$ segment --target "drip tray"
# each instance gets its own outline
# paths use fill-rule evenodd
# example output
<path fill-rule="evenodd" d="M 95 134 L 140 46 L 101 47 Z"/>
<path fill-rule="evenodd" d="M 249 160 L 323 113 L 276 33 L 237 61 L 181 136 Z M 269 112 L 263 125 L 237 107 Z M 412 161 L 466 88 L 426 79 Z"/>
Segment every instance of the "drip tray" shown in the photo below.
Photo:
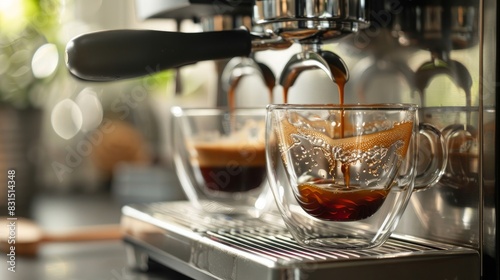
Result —
<path fill-rule="evenodd" d="M 361 250 L 324 250 L 304 248 L 296 243 L 286 229 L 279 215 L 274 213 L 264 215 L 258 219 L 222 215 L 209 217 L 191 206 L 190 202 L 182 201 L 125 206 L 122 210 L 122 223 L 125 233 L 125 241 L 129 266 L 147 271 L 149 259 L 196 279 L 225 279 L 240 280 L 271 279 L 385 279 L 441 279 L 480 279 L 480 257 L 476 250 L 404 236 L 393 236 L 382 246 L 373 249 Z"/>

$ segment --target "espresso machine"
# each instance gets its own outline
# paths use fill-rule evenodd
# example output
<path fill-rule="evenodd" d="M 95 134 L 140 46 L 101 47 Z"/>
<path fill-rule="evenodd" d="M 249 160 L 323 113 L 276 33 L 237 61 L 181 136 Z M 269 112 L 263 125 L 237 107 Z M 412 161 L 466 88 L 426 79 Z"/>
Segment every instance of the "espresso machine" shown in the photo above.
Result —
<path fill-rule="evenodd" d="M 344 93 L 346 103 L 410 101 L 420 106 L 420 122 L 429 123 L 441 131 L 446 146 L 447 164 L 439 179 L 431 188 L 415 192 L 395 232 L 387 243 L 377 248 L 362 250 L 327 250 L 303 248 L 291 238 L 278 214 L 271 211 L 257 219 L 230 217 L 210 218 L 192 208 L 187 201 L 166 202 L 124 206 L 122 219 L 129 262 L 132 267 L 145 270 L 153 264 L 160 264 L 197 279 L 334 279 L 500 279 L 500 242 L 497 230 L 500 198 L 496 177 L 498 173 L 496 144 L 496 95 L 498 91 L 497 47 L 498 33 L 498 6 L 496 0 L 345 0 L 237 0 L 178 0 L 136 1 L 139 16 L 144 19 L 153 18 L 194 19 L 203 23 L 221 15 L 232 19 L 251 17 L 251 24 L 243 28 L 187 33 L 137 30 L 113 30 L 83 35 L 70 42 L 67 48 L 67 64 L 72 74 L 80 79 L 96 81 L 109 81 L 140 76 L 205 60 L 226 60 L 219 69 L 224 83 L 234 90 L 242 76 L 256 74 L 263 79 L 268 87 L 282 86 L 285 100 L 287 91 L 301 81 L 297 78 L 304 72 L 318 69 Z M 277 79 L 253 56 L 260 51 L 287 49 L 293 44 L 299 44 L 301 51 L 291 57 Z M 372 89 L 382 85 L 373 82 L 383 76 L 408 85 L 403 89 L 394 91 L 394 84 L 378 90 Z M 434 156 L 422 143 L 420 162 Z M 384 90 L 397 92 L 395 96 L 383 94 Z M 334 50 L 329 47 L 333 41 L 337 46 Z"/>

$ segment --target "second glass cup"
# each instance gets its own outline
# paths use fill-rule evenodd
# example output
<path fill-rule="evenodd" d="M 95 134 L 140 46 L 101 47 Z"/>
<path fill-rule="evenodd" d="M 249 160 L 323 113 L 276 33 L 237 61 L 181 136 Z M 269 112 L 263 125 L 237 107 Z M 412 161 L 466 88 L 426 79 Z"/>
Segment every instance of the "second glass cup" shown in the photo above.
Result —
<path fill-rule="evenodd" d="M 173 118 L 173 154 L 177 173 L 182 186 L 189 200 L 198 208 L 208 213 L 234 215 L 244 215 L 256 217 L 266 211 L 272 201 L 267 183 L 265 151 L 265 109 L 254 108 L 250 109 L 194 108 L 185 109 L 175 106 L 172 110 Z"/>
<path fill-rule="evenodd" d="M 284 221 L 295 240 L 302 245 L 315 247 L 349 249 L 372 248 L 385 242 L 395 228 L 415 188 L 434 183 L 441 172 L 429 169 L 417 177 L 417 136 L 422 135 L 438 141 L 431 143 L 440 156 L 434 158 L 430 165 L 444 167 L 443 149 L 444 145 L 439 131 L 429 126 L 418 126 L 417 106 L 400 104 L 381 105 L 268 105 L 266 147 L 269 182 L 278 208 Z"/>

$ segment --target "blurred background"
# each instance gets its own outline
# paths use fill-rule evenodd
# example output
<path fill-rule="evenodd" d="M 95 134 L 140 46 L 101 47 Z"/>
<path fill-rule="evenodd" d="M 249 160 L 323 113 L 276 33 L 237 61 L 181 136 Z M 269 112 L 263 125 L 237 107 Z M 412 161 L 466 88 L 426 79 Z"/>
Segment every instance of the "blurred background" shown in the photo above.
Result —
<path fill-rule="evenodd" d="M 16 214 L 20 216 L 33 216 L 38 197 L 66 194 L 109 194 L 120 204 L 136 201 L 146 201 L 185 198 L 181 192 L 168 159 L 167 128 L 160 123 L 168 123 L 169 105 L 187 103 L 194 106 L 207 103 L 210 99 L 210 74 L 198 75 L 208 66 L 202 63 L 194 67 L 186 67 L 183 77 L 186 81 L 182 98 L 175 97 L 172 86 L 173 75 L 168 71 L 137 79 L 108 83 L 94 83 L 80 81 L 71 76 L 65 66 L 65 45 L 73 37 L 83 33 L 106 29 L 128 28 L 175 29 L 177 23 L 164 20 L 138 21 L 135 16 L 133 1 L 113 0 L 1 0 L 0 5 L 0 173 L 6 182 L 7 170 L 16 170 Z M 1 216 L 6 214 L 6 190 L 0 190 Z"/>

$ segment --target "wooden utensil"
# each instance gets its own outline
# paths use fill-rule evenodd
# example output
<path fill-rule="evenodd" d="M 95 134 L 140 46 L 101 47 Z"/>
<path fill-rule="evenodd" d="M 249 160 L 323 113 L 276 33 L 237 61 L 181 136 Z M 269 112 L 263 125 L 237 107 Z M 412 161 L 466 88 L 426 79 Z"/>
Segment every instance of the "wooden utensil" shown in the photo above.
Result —
<path fill-rule="evenodd" d="M 36 256 L 40 245 L 47 243 L 60 242 L 77 242 L 107 240 L 118 240 L 122 238 L 122 234 L 120 226 L 116 224 L 107 225 L 91 226 L 57 232 L 47 232 L 40 228 L 37 224 L 30 220 L 22 218 L 12 219 L 5 217 L 1 217 L 2 225 L 0 229 L 0 250 L 8 254 L 14 252 L 16 256 Z"/>

